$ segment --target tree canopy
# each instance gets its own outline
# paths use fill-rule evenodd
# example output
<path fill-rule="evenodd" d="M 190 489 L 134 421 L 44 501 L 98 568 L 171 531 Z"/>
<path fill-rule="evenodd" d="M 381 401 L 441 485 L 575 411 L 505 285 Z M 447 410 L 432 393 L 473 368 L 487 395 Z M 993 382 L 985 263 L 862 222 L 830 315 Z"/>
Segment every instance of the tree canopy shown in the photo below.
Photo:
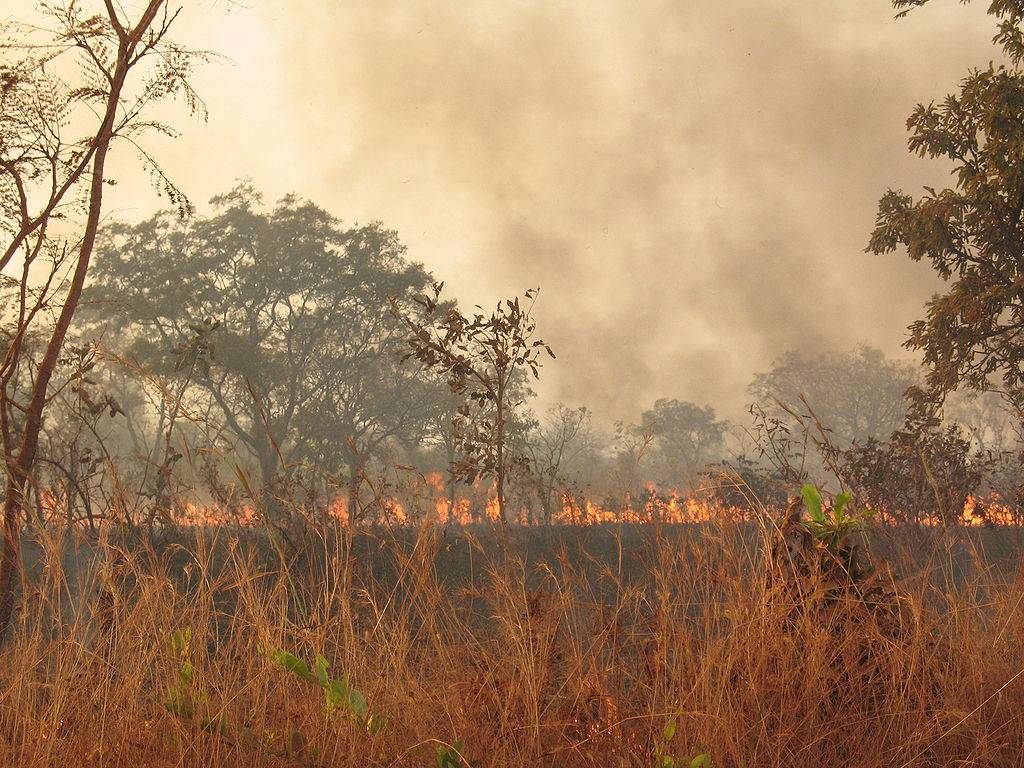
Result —
<path fill-rule="evenodd" d="M 917 366 L 890 360 L 878 349 L 862 346 L 847 352 L 830 352 L 816 355 L 795 351 L 787 352 L 774 361 L 769 371 L 756 374 L 749 388 L 758 405 L 774 417 L 789 420 L 784 407 L 803 411 L 802 398 L 821 422 L 841 444 L 845 444 L 871 437 L 886 438 L 902 423 L 906 410 L 905 392 L 918 380 Z"/>
<path fill-rule="evenodd" d="M 115 225 L 108 229 L 99 252 L 94 281 L 88 295 L 91 318 L 107 330 L 110 341 L 121 335 L 126 351 L 169 375 L 191 375 L 195 392 L 205 398 L 227 431 L 258 460 L 264 484 L 270 484 L 282 458 L 288 464 L 312 460 L 329 468 L 341 462 L 353 470 L 389 438 L 415 439 L 436 388 L 399 365 L 398 351 L 403 339 L 402 327 L 388 311 L 392 299 L 403 304 L 431 283 L 423 266 L 409 262 L 396 234 L 378 224 L 347 226 L 313 202 L 289 194 L 267 210 L 258 191 L 245 182 L 213 200 L 213 214 L 184 223 L 165 213 L 136 225 Z"/>
<path fill-rule="evenodd" d="M 942 189 L 927 187 L 919 198 L 891 188 L 880 200 L 876 224 L 866 250 L 880 255 L 903 247 L 911 259 L 929 262 L 948 288 L 928 301 L 924 317 L 910 326 L 906 347 L 922 351 L 928 368 L 926 402 L 937 402 L 962 383 L 979 391 L 999 386 L 1020 404 L 1024 390 L 1024 196 L 1024 77 L 1019 66 L 1024 54 L 1024 38 L 1021 33 L 1024 4 L 1017 0 L 994 0 L 987 11 L 1000 20 L 995 41 L 1002 46 L 1008 62 L 970 71 L 956 92 L 937 103 L 918 104 L 907 121 L 910 151 L 922 157 L 941 159 L 952 164 L 953 185 Z M 896 0 L 895 6 L 906 11 L 928 0 Z"/>
<path fill-rule="evenodd" d="M 663 481 L 676 488 L 685 480 L 690 479 L 709 462 L 720 459 L 726 424 L 718 420 L 713 408 L 675 399 L 660 398 L 656 401 L 651 409 L 643 412 L 637 429 L 652 440 L 658 465 L 657 470 Z"/>

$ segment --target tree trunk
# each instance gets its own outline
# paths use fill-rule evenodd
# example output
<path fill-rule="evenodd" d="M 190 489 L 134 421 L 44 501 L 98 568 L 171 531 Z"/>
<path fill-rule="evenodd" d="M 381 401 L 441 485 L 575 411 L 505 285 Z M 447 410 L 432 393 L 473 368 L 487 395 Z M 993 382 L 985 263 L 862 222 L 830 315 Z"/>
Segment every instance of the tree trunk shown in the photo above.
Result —
<path fill-rule="evenodd" d="M 3 550 L 0 562 L 0 644 L 5 637 L 13 614 L 15 591 L 15 586 L 21 566 L 20 539 L 20 512 L 23 502 L 24 475 L 16 474 L 20 469 L 17 465 L 13 471 L 9 471 L 5 488 L 3 530 Z"/>
<path fill-rule="evenodd" d="M 258 459 L 260 471 L 260 496 L 264 514 L 270 519 L 275 519 L 279 510 L 279 503 L 276 495 L 275 482 L 278 465 L 278 455 L 268 440 L 259 448 Z"/>
<path fill-rule="evenodd" d="M 357 519 L 359 512 L 359 495 L 365 463 L 359 457 L 354 457 L 349 463 L 349 477 L 348 486 L 347 513 L 349 523 L 353 523 Z"/>
<path fill-rule="evenodd" d="M 3 551 L 0 557 L 0 644 L 5 637 L 13 614 L 15 589 L 21 567 L 20 534 L 21 517 L 24 511 L 26 485 L 34 467 L 49 383 L 58 362 L 67 333 L 80 300 L 97 235 L 102 208 L 105 164 L 109 150 L 120 97 L 138 40 L 134 36 L 121 42 L 104 118 L 97 135 L 90 186 L 88 213 L 75 269 L 66 298 L 53 330 L 33 383 L 31 399 L 26 410 L 25 425 L 21 444 L 15 456 L 7 456 L 7 478 L 3 507 Z M 157 8 L 147 9 L 145 27 L 151 22 Z"/>
<path fill-rule="evenodd" d="M 448 497 L 447 501 L 448 505 L 448 523 L 452 522 L 456 514 L 457 496 L 457 484 L 454 478 L 450 475 L 447 483 Z"/>
<path fill-rule="evenodd" d="M 504 488 L 505 480 L 505 459 L 504 455 L 505 425 L 503 403 L 504 392 L 499 388 L 496 400 L 496 472 L 495 476 L 496 493 L 500 524 L 503 532 L 507 529 L 507 523 Z"/>
<path fill-rule="evenodd" d="M 552 523 L 552 493 L 549 489 L 545 488 L 542 494 L 541 500 L 543 521 L 546 526 L 550 527 Z"/>
<path fill-rule="evenodd" d="M 448 471 L 447 478 L 448 523 L 451 523 L 456 512 L 457 494 L 457 482 L 453 470 L 455 462 L 455 446 L 454 439 L 446 440 L 447 460 Z"/>

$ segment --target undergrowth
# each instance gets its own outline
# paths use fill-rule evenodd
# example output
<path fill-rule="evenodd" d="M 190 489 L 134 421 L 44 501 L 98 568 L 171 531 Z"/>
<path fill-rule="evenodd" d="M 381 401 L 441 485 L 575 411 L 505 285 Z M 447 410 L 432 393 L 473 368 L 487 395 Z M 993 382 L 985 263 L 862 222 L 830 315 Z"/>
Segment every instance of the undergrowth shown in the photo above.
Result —
<path fill-rule="evenodd" d="M 768 521 L 758 536 L 733 525 L 645 529 L 637 562 L 628 567 L 587 553 L 584 534 L 549 559 L 535 558 L 512 542 L 502 547 L 469 542 L 469 575 L 452 580 L 443 567 L 449 546 L 442 532 L 428 527 L 407 538 L 379 536 L 360 548 L 349 533 L 310 539 L 320 566 L 268 565 L 252 543 L 232 542 L 227 531 L 207 532 L 188 551 L 93 545 L 93 565 L 74 575 L 61 566 L 69 542 L 56 535 L 44 543 L 44 567 L 24 584 L 17 627 L 0 653 L 0 764 L 28 767 L 75 765 L 92 766 L 625 766 L 639 768 L 840 766 L 875 767 L 1024 765 L 1024 578 L 977 562 L 969 579 L 944 579 L 941 561 L 924 562 L 912 552 L 893 561 L 892 592 L 899 599 L 899 611 L 859 610 L 857 592 L 828 583 L 802 591 L 764 574 L 779 565 L 778 531 Z M 850 512 L 817 506 L 804 526 L 822 551 L 845 563 Z"/>

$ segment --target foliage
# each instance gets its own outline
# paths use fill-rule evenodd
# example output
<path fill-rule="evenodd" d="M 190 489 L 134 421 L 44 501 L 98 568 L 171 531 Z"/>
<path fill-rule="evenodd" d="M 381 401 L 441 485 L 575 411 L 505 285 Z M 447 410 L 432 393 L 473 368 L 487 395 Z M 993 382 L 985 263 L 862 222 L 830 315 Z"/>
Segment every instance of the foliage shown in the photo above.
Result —
<path fill-rule="evenodd" d="M 435 283 L 427 294 L 416 299 L 417 311 L 410 312 L 396 301 L 392 301 L 392 314 L 403 322 L 407 329 L 404 360 L 414 359 L 446 381 L 452 392 L 465 396 L 466 402 L 459 406 L 455 426 L 460 457 L 452 467 L 452 475 L 470 484 L 480 477 L 494 478 L 501 524 L 506 525 L 505 482 L 509 472 L 525 468 L 526 460 L 522 454 L 508 450 L 516 409 L 521 404 L 522 376 L 526 371 L 537 380 L 543 353 L 554 359 L 554 353 L 541 339 L 535 338 L 536 324 L 532 313 L 538 290 L 528 290 L 522 305 L 518 297 L 500 302 L 488 315 L 478 306 L 472 316 L 467 316 L 454 306 L 441 301 L 442 283 Z"/>
<path fill-rule="evenodd" d="M 928 367 L 926 392 L 916 402 L 918 409 L 928 409 L 961 384 L 983 391 L 999 384 L 1019 405 L 1024 403 L 1024 348 L 1021 331 L 1024 324 L 1024 271 L 1020 255 L 1024 247 L 1024 78 L 1019 66 L 1023 51 L 1020 0 L 993 0 L 987 11 L 1000 20 L 996 39 L 1011 63 L 973 70 L 962 80 L 958 92 L 937 103 L 919 104 L 908 119 L 910 151 L 922 157 L 941 159 L 953 165 L 954 185 L 940 190 L 927 186 L 919 199 L 892 188 L 880 200 L 875 228 L 866 249 L 879 255 L 903 247 L 912 260 L 926 260 L 949 287 L 927 303 L 925 317 L 911 325 L 907 347 L 921 351 Z M 926 0 L 895 0 L 895 6 L 906 11 Z"/>
<path fill-rule="evenodd" d="M 689 402 L 663 398 L 657 400 L 651 409 L 643 412 L 637 430 L 653 439 L 654 456 L 658 464 L 657 471 L 661 479 L 671 487 L 678 487 L 683 478 L 692 478 L 707 462 L 720 458 L 726 424 L 716 419 L 715 410 L 709 406 L 699 406 Z"/>
<path fill-rule="evenodd" d="M 854 350 L 812 355 L 798 351 L 788 352 L 773 362 L 770 370 L 756 374 L 748 389 L 756 404 L 769 415 L 792 425 L 794 420 L 787 410 L 797 408 L 803 398 L 816 415 L 832 432 L 834 440 L 844 445 L 870 437 L 885 438 L 901 424 L 906 408 L 904 393 L 918 378 L 917 368 L 911 364 L 889 360 L 878 350 L 862 345 Z"/>
<path fill-rule="evenodd" d="M 998 30 L 993 40 L 995 44 L 1002 46 L 1004 52 L 1012 63 L 1019 64 L 1024 60 L 1024 32 L 1021 27 L 1024 16 L 1024 2 L 1020 0 L 989 0 L 988 14 L 996 17 L 999 21 Z M 899 12 L 896 17 L 902 18 L 915 8 L 926 5 L 932 0 L 893 0 L 893 5 Z M 966 4 L 972 0 L 960 0 Z"/>
<path fill-rule="evenodd" d="M 437 768 L 462 768 L 469 765 L 463 758 L 465 747 L 461 741 L 456 741 L 453 745 L 443 744 L 438 744 L 435 751 L 435 764 Z"/>
<path fill-rule="evenodd" d="M 680 760 L 675 757 L 671 750 L 671 745 L 676 733 L 676 723 L 673 719 L 665 725 L 661 735 L 661 739 L 655 746 L 655 760 L 653 768 L 717 768 L 709 753 L 705 752 L 699 753 L 692 758 Z"/>
<path fill-rule="evenodd" d="M 848 513 L 847 508 L 854 496 L 847 492 L 838 493 L 826 509 L 819 492 L 813 484 L 805 484 L 802 489 L 802 499 L 810 519 L 802 523 L 817 541 L 822 542 L 833 554 L 843 557 L 849 571 L 856 567 L 852 560 L 853 548 L 847 545 L 849 538 L 854 534 L 863 531 L 866 520 L 874 514 L 871 510 Z"/>
<path fill-rule="evenodd" d="M 220 732 L 225 731 L 225 722 L 221 713 L 212 714 L 208 696 L 196 683 L 194 679 L 195 668 L 190 659 L 190 652 L 192 633 L 190 627 L 182 630 L 175 630 L 171 635 L 171 653 L 178 666 L 176 682 L 171 685 L 164 701 L 164 708 L 185 722 L 197 724 L 205 730 Z"/>
<path fill-rule="evenodd" d="M 809 619 L 827 633 L 848 634 L 851 628 L 869 620 L 894 638 L 904 631 L 906 618 L 902 613 L 903 600 L 886 570 L 871 559 L 867 550 L 866 522 L 874 515 L 874 510 L 851 511 L 853 496 L 845 492 L 838 494 L 827 504 L 814 484 L 805 484 L 799 497 L 793 498 L 784 516 L 776 528 L 774 545 L 767 563 L 769 585 L 782 588 L 773 593 L 790 604 L 790 620 Z M 874 662 L 877 649 L 861 644 L 860 638 L 852 637 L 865 664 Z"/>
<path fill-rule="evenodd" d="M 936 516 L 945 524 L 955 523 L 960 517 L 968 496 L 976 492 L 987 473 L 994 465 L 996 457 L 990 453 L 974 451 L 959 425 L 941 427 L 933 421 L 917 424 L 909 423 L 908 427 L 898 431 L 887 441 L 869 440 L 862 444 L 856 444 L 842 452 L 839 464 L 844 478 L 862 502 L 889 515 L 920 521 L 932 519 Z"/>
<path fill-rule="evenodd" d="M 12 322 L 13 328 L 0 365 L 0 434 L 6 478 L 3 496 L 3 549 L 0 561 L 0 639 L 11 618 L 20 554 L 18 539 L 29 486 L 34 472 L 45 412 L 52 398 L 51 382 L 81 300 L 103 214 L 105 186 L 113 182 L 107 160 L 113 147 L 126 146 L 136 150 L 140 164 L 184 217 L 190 209 L 187 198 L 177 190 L 141 142 L 147 133 L 175 137 L 175 131 L 157 117 L 158 103 L 181 97 L 190 112 L 205 114 L 205 107 L 188 82 L 194 65 L 210 58 L 171 41 L 169 33 L 179 13 L 164 0 L 147 0 L 133 20 L 125 9 L 108 2 L 96 13 L 75 2 L 63 4 L 38 3 L 40 20 L 0 22 L 0 269 L 16 272 L 20 298 Z M 47 341 L 37 363 L 25 354 L 25 342 L 40 328 Z M 19 388 L 26 377 L 32 385 Z M 23 418 L 23 428 L 13 426 Z"/>
<path fill-rule="evenodd" d="M 281 669 L 305 681 L 316 685 L 323 689 L 325 711 L 329 714 L 339 712 L 344 714 L 360 727 L 372 735 L 376 734 L 386 725 L 386 717 L 370 712 L 365 695 L 350 685 L 348 675 L 344 675 L 340 678 L 333 678 L 328 674 L 329 664 L 326 658 L 320 654 L 315 655 L 313 670 L 303 659 L 289 652 L 279 649 L 270 649 L 269 655 L 273 663 Z"/>
<path fill-rule="evenodd" d="M 95 282 L 89 294 L 91 317 L 99 329 L 125 338 L 124 350 L 168 377 L 182 377 L 191 370 L 190 402 L 222 424 L 227 434 L 257 460 L 264 492 L 269 490 L 278 472 L 307 462 L 331 473 L 345 466 L 353 480 L 363 465 L 390 440 L 415 442 L 423 432 L 427 415 L 441 390 L 396 364 L 403 330 L 387 311 L 393 298 L 401 307 L 430 282 L 422 266 L 408 262 L 396 234 L 377 224 L 347 227 L 314 203 L 290 195 L 264 211 L 259 192 L 244 182 L 214 200 L 214 214 L 182 224 L 162 214 L 136 225 L 111 225 L 99 253 Z"/>

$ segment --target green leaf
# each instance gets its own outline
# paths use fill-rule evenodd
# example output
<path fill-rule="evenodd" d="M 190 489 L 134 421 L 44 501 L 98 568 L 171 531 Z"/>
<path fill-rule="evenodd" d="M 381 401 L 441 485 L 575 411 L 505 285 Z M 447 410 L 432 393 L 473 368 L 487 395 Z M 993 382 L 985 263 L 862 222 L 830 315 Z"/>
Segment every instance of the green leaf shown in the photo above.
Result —
<path fill-rule="evenodd" d="M 193 679 L 194 669 L 193 665 L 187 660 L 182 663 L 179 672 L 179 679 L 182 686 L 187 687 L 191 685 Z"/>
<path fill-rule="evenodd" d="M 327 709 L 332 710 L 344 708 L 348 708 L 350 694 L 347 683 L 343 680 L 331 680 L 325 690 L 325 698 Z"/>
<path fill-rule="evenodd" d="M 291 653 L 280 649 L 275 649 L 271 651 L 271 658 L 274 663 L 284 670 L 291 673 L 308 680 L 313 680 L 308 664 L 303 660 Z"/>
<path fill-rule="evenodd" d="M 701 753 L 693 758 L 690 762 L 690 768 L 713 768 L 714 764 L 709 753 Z"/>
<path fill-rule="evenodd" d="M 462 768 L 462 761 L 460 756 L 464 749 L 463 745 L 461 741 L 456 741 L 454 745 L 450 746 L 446 745 L 438 745 L 436 752 L 436 763 L 439 768 Z"/>
<path fill-rule="evenodd" d="M 317 682 L 324 687 L 328 686 L 330 679 L 327 673 L 329 665 L 325 657 L 320 654 L 317 654 L 314 662 L 314 669 Z"/>
<path fill-rule="evenodd" d="M 183 657 L 188 651 L 191 639 L 191 628 L 185 628 L 187 629 L 174 631 L 171 636 L 172 650 L 177 659 Z"/>
<path fill-rule="evenodd" d="M 853 500 L 852 494 L 845 492 L 843 492 L 835 496 L 833 503 L 833 512 L 836 522 L 840 524 L 843 520 L 844 507 Z"/>
<path fill-rule="evenodd" d="M 676 725 L 675 721 L 669 721 L 665 726 L 663 732 L 663 739 L 665 743 L 670 742 L 673 738 L 675 734 L 676 730 Z"/>
<path fill-rule="evenodd" d="M 351 689 L 349 693 L 349 697 L 348 706 L 351 711 L 360 718 L 366 718 L 368 711 L 368 704 L 363 694 L 359 690 Z"/>
<path fill-rule="evenodd" d="M 826 521 L 822 508 L 822 499 L 816 487 L 812 484 L 808 483 L 803 486 L 802 491 L 802 495 L 805 506 L 812 520 L 823 525 Z"/>

